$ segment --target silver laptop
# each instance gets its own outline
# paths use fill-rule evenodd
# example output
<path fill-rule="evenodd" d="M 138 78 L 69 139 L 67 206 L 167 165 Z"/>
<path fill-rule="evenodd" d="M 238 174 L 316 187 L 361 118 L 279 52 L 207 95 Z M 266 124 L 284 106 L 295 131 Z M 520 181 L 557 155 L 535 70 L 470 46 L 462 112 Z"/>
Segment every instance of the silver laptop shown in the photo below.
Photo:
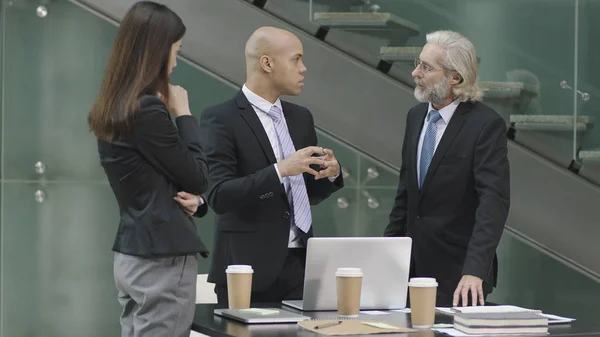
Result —
<path fill-rule="evenodd" d="M 303 311 L 337 310 L 336 280 L 335 273 L 338 267 L 355 267 L 362 268 L 363 276 L 361 295 L 361 310 L 373 310 L 402 309 L 406 306 L 412 239 L 407 237 L 337 237 L 333 238 L 312 238 L 308 239 L 303 301 L 283 301 L 283 304 Z"/>
<path fill-rule="evenodd" d="M 310 317 L 277 308 L 251 308 L 249 309 L 215 309 L 214 314 L 239 321 L 245 323 L 251 324 L 256 323 L 293 323 L 311 319 Z"/>

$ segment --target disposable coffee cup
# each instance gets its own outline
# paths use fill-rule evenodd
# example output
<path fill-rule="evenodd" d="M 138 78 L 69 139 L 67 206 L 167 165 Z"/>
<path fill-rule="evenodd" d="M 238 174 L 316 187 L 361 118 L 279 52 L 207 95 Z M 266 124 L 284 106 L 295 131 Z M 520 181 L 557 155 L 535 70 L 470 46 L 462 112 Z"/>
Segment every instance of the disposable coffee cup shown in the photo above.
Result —
<path fill-rule="evenodd" d="M 229 309 L 246 309 L 250 308 L 252 281 L 253 270 L 251 266 L 247 265 L 229 265 L 226 270 L 227 278 L 228 300 Z"/>
<path fill-rule="evenodd" d="M 411 278 L 408 286 L 409 286 L 412 327 L 418 329 L 425 329 L 430 328 L 434 325 L 435 317 L 436 293 L 438 284 L 435 278 Z"/>
<path fill-rule="evenodd" d="M 361 268 L 338 268 L 336 272 L 337 304 L 338 302 L 338 315 L 345 317 L 357 317 L 360 310 L 360 303 L 362 282 L 363 274 Z"/>

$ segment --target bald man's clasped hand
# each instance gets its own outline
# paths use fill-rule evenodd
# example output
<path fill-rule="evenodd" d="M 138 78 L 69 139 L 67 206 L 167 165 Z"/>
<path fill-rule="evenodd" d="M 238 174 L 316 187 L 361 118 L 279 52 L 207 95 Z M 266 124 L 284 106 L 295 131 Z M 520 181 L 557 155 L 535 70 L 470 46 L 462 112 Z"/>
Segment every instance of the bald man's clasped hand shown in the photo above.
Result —
<path fill-rule="evenodd" d="M 332 150 L 314 146 L 310 146 L 297 151 L 290 156 L 277 163 L 278 169 L 282 177 L 298 175 L 304 173 L 308 173 L 314 176 L 316 180 L 329 177 L 334 178 L 338 176 L 340 172 L 340 166 Z M 316 170 L 310 165 L 316 165 L 322 169 L 320 170 Z"/>

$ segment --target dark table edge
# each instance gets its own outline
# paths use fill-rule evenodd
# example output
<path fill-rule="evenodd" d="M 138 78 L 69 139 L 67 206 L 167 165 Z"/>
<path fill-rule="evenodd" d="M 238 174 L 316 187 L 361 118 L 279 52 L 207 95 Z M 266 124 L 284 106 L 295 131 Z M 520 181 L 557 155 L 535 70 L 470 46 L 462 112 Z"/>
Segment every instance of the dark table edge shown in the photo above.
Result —
<path fill-rule="evenodd" d="M 190 330 L 204 334 L 211 337 L 231 337 L 231 335 L 224 333 L 223 332 L 204 327 L 195 323 L 193 323 Z"/>
<path fill-rule="evenodd" d="M 195 323 L 193 323 L 191 329 L 192 330 L 206 335 L 212 337 L 232 337 L 232 335 L 208 328 L 202 326 Z M 578 333 L 574 334 L 556 335 L 554 336 L 577 337 L 600 337 L 600 333 Z M 514 337 L 520 335 L 507 335 L 507 337 Z M 450 335 L 444 335 L 449 336 Z M 547 335 L 550 336 L 552 335 Z M 496 337 L 498 336 L 493 336 Z"/>
<path fill-rule="evenodd" d="M 191 328 L 191 330 L 207 335 L 211 337 L 236 337 L 221 331 L 212 329 L 193 322 Z M 580 332 L 578 333 L 560 333 L 548 334 L 548 336 L 553 337 L 600 337 L 600 332 Z M 275 305 L 272 303 L 261 303 L 254 306 L 259 307 L 271 307 Z M 280 303 L 280 307 L 293 312 L 301 313 L 301 311 L 292 308 L 286 307 Z M 505 337 L 517 337 L 521 335 L 519 335 L 508 335 Z M 221 308 L 218 305 L 212 304 L 213 308 Z M 446 337 L 450 337 L 451 336 L 439 333 Z M 202 305 L 203 304 L 198 304 L 195 306 Z M 526 335 L 522 335 L 523 336 L 527 337 Z"/>

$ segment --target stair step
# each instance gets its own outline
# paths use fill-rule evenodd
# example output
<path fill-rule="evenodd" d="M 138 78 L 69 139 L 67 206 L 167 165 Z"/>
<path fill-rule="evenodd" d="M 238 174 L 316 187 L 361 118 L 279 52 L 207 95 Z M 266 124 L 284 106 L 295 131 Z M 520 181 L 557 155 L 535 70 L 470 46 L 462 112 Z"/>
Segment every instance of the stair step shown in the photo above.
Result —
<path fill-rule="evenodd" d="M 484 98 L 517 98 L 525 94 L 534 96 L 538 94 L 537 93 L 532 85 L 521 82 L 503 82 L 485 81 L 479 83 L 484 93 Z"/>
<path fill-rule="evenodd" d="M 579 151 L 579 158 L 583 160 L 587 160 L 600 161 L 600 149 L 596 149 L 592 150 L 585 150 Z"/>
<path fill-rule="evenodd" d="M 394 47 L 384 46 L 380 48 L 380 55 L 381 59 L 386 61 L 409 62 L 413 62 L 415 58 L 419 56 L 422 50 L 422 47 Z"/>
<path fill-rule="evenodd" d="M 323 27 L 335 28 L 349 30 L 409 30 L 412 35 L 418 35 L 420 30 L 419 26 L 409 21 L 390 13 L 371 13 L 349 12 L 315 12 L 313 21 Z"/>
<path fill-rule="evenodd" d="M 362 0 L 312 0 L 313 4 L 323 5 L 327 5 L 331 7 L 338 7 L 345 6 L 349 7 L 354 6 L 360 6 L 364 5 L 364 1 Z M 307 3 L 311 0 L 300 0 Z"/>
<path fill-rule="evenodd" d="M 392 62 L 413 62 L 415 58 L 419 57 L 423 47 L 396 47 L 384 46 L 380 48 L 380 56 L 382 60 Z M 480 58 L 477 56 L 478 63 L 480 62 Z"/>
<path fill-rule="evenodd" d="M 510 115 L 510 122 L 515 123 L 543 124 L 560 124 L 573 125 L 574 120 L 573 115 Z M 586 124 L 594 124 L 595 120 L 594 116 L 577 116 L 577 123 Z"/>
<path fill-rule="evenodd" d="M 518 130 L 535 131 L 560 131 L 573 132 L 573 125 L 556 123 L 516 123 L 514 127 Z M 580 132 L 586 131 L 590 129 L 589 125 L 585 123 L 577 123 L 576 129 Z"/>

